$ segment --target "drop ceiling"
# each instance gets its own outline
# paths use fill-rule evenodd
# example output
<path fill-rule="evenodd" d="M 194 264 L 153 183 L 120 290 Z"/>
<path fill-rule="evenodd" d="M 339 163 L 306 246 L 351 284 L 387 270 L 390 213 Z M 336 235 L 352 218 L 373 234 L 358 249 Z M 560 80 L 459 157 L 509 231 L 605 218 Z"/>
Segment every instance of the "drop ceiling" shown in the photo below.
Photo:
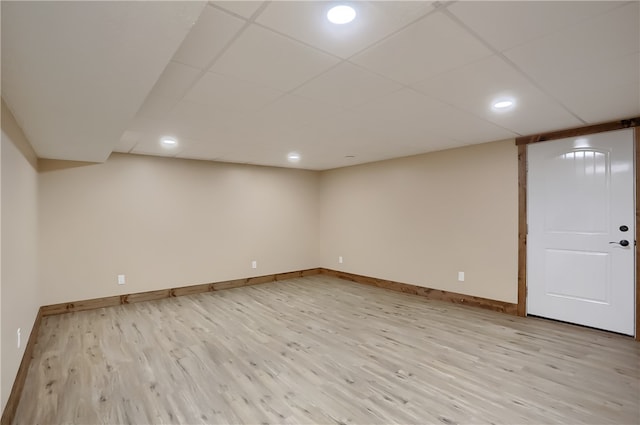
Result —
<path fill-rule="evenodd" d="M 296 1 L 128 2 L 2 2 L 2 96 L 40 157 L 99 162 L 118 152 L 321 170 L 621 119 L 640 115 L 640 2 L 578 1 L 504 2 L 352 1 L 358 15 L 352 23 L 340 26 L 327 22 L 326 11 L 337 2 Z M 509 95 L 517 101 L 513 109 L 498 114 L 491 109 L 493 99 Z M 178 139 L 178 146 L 169 150 L 158 142 L 166 135 Z M 302 159 L 294 164 L 286 161 L 289 152 L 298 152 Z"/>

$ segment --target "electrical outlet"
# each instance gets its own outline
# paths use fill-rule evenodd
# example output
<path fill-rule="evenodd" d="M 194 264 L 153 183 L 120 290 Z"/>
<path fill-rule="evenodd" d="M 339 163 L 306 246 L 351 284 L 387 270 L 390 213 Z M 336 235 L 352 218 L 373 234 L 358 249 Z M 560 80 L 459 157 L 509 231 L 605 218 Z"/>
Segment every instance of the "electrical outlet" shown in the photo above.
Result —
<path fill-rule="evenodd" d="M 458 281 L 461 282 L 465 281 L 465 272 L 461 271 L 459 271 L 458 274 Z"/>
<path fill-rule="evenodd" d="M 257 261 L 255 260 L 253 260 L 251 264 L 252 269 L 257 269 Z"/>
<path fill-rule="evenodd" d="M 117 278 L 119 286 L 120 285 L 124 285 L 126 282 L 126 278 L 124 274 L 119 274 Z"/>
<path fill-rule="evenodd" d="M 338 263 L 341 264 L 343 263 L 343 258 L 344 257 L 340 256 L 338 258 Z"/>
<path fill-rule="evenodd" d="M 20 349 L 21 347 L 21 328 L 18 328 L 17 331 L 17 348 Z"/>

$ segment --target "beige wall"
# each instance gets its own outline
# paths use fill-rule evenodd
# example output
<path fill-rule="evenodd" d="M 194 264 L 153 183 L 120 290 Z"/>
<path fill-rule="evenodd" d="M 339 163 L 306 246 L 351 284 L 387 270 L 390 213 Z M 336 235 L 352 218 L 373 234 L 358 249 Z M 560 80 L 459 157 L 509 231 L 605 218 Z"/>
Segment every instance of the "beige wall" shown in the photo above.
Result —
<path fill-rule="evenodd" d="M 1 378 L 0 395 L 3 411 L 12 386 L 41 301 L 37 289 L 37 175 L 35 155 L 15 120 L 2 100 L 1 173 L 1 260 L 0 287 L 1 357 L 0 364 Z M 16 330 L 21 329 L 22 340 L 21 349 L 17 348 Z"/>
<path fill-rule="evenodd" d="M 308 171 L 115 154 L 104 164 L 67 163 L 56 161 L 41 161 L 39 184 L 40 261 L 42 303 L 46 304 L 203 283 L 317 267 L 318 249 L 319 174 Z M 127 284 L 117 285 L 117 274 L 126 274 Z M 252 260 L 258 260 L 258 268 L 254 270 L 250 267 Z"/>
<path fill-rule="evenodd" d="M 43 304 L 136 292 L 322 266 L 335 269 L 510 302 L 517 301 L 517 170 L 516 149 L 512 141 L 503 141 L 318 173 L 305 171 L 114 154 L 105 164 L 79 164 L 42 160 L 39 179 L 40 263 Z M 127 275 L 127 285 L 119 286 L 116 282 L 117 273 Z M 465 271 L 466 282 L 457 282 L 457 271 Z M 252 259 L 258 260 L 258 270 L 249 268 Z M 344 256 L 344 264 L 336 263 L 339 255 Z"/>
<path fill-rule="evenodd" d="M 321 173 L 320 263 L 322 267 L 509 302 L 517 303 L 517 149 L 512 141 L 502 141 L 329 171 Z M 458 271 L 465 271 L 465 282 L 457 282 Z M 338 256 L 343 256 L 344 264 L 338 264 Z"/>
<path fill-rule="evenodd" d="M 103 164 L 40 160 L 37 174 L 33 151 L 3 104 L 1 166 L 2 226 L 1 267 L 2 285 L 0 309 L 1 325 L 2 402 L 4 407 L 39 305 L 151 290 L 311 268 L 318 266 L 510 302 L 517 302 L 517 150 L 510 140 L 317 173 L 309 171 L 116 154 Z M 16 350 L 16 328 L 22 327 L 23 349 Z M 117 274 L 126 274 L 127 284 L 117 286 Z M 466 272 L 466 282 L 457 282 L 457 271 Z M 258 269 L 250 269 L 251 260 L 258 260 Z M 344 256 L 344 264 L 338 264 L 337 257 Z"/>

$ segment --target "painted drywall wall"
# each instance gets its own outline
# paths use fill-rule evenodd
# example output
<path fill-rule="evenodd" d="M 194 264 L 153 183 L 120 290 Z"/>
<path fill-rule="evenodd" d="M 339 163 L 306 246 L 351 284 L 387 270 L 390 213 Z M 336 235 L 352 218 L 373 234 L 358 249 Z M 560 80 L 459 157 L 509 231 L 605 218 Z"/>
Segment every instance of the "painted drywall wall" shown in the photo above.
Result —
<path fill-rule="evenodd" d="M 114 154 L 103 164 L 73 163 L 41 160 L 39 180 L 40 272 L 43 304 L 48 304 L 189 285 L 318 267 L 319 174 L 310 171 L 130 155 Z M 118 274 L 126 275 L 126 285 L 117 285 Z M 257 269 L 250 268 L 253 260 L 257 261 Z"/>
<path fill-rule="evenodd" d="M 18 370 L 40 303 L 38 291 L 37 256 L 38 237 L 37 220 L 37 159 L 29 143 L 17 124 L 11 113 L 2 100 L 1 161 L 1 243 L 0 304 L 1 348 L 0 371 L 2 410 L 5 406 Z M 21 348 L 17 348 L 17 328 L 21 329 Z"/>
<path fill-rule="evenodd" d="M 2 188 L 2 140 L 4 137 L 4 131 L 1 124 L 5 121 L 4 112 L 6 107 L 3 99 L 0 101 L 1 105 L 2 113 L 0 113 L 0 406 L 0 411 L 3 412 L 7 402 L 8 397 L 5 399 L 2 382 L 2 346 L 3 348 L 2 340 L 4 335 L 2 332 L 2 269 L 2 242 L 1 244 L 2 236 Z"/>
<path fill-rule="evenodd" d="M 4 407 L 23 352 L 15 348 L 15 329 L 20 326 L 25 343 L 40 305 L 311 268 L 319 266 L 509 302 L 517 300 L 517 153 L 513 141 L 498 142 L 322 172 L 116 154 L 103 164 L 40 160 L 38 174 L 32 149 L 3 104 L 1 165 L 2 197 L 2 298 L 0 313 L 2 320 L 2 402 Z M 117 285 L 118 274 L 126 275 L 126 285 Z M 458 272 L 465 271 L 465 282 L 457 282 Z M 252 260 L 258 261 L 258 269 L 251 269 Z"/>
<path fill-rule="evenodd" d="M 517 302 L 517 149 L 511 140 L 466 147 L 416 156 L 321 172 L 320 193 L 320 261 L 322 267 L 513 303 Z M 458 271 L 465 271 L 465 282 L 458 282 Z M 343 264 L 338 263 L 338 256 L 343 256 Z"/>
<path fill-rule="evenodd" d="M 503 141 L 318 173 L 305 171 L 115 154 L 104 165 L 53 161 L 40 161 L 39 192 L 40 262 L 43 304 L 55 303 L 295 270 L 319 266 L 509 302 L 517 301 L 517 151 L 512 141 Z M 117 286 L 117 274 L 126 274 L 127 284 Z M 458 271 L 465 271 L 465 282 L 458 282 Z M 258 269 L 250 269 L 251 260 L 258 260 Z M 337 263 L 338 255 L 343 257 L 344 264 Z"/>

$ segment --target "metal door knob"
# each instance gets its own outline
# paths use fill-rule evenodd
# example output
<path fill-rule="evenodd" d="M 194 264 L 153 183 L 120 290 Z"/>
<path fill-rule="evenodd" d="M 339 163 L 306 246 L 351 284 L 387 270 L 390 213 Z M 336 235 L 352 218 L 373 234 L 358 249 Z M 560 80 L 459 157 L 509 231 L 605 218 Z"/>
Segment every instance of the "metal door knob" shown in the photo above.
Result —
<path fill-rule="evenodd" d="M 622 246 L 623 247 L 625 247 L 629 245 L 629 241 L 623 239 L 618 242 L 616 241 L 608 242 L 611 244 L 618 244 Z"/>

